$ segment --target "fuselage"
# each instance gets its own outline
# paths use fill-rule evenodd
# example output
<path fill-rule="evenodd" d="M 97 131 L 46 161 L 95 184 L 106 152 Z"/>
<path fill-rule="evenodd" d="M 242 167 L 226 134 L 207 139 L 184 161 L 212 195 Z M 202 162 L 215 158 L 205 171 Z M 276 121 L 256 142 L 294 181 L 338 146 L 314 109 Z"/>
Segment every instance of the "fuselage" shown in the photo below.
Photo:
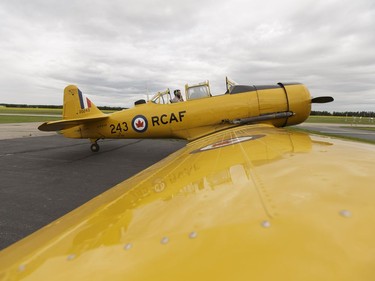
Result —
<path fill-rule="evenodd" d="M 297 124 L 306 120 L 310 113 L 311 107 L 311 98 L 309 92 L 303 84 L 279 84 L 274 86 L 237 86 L 232 93 L 200 99 L 190 100 L 183 102 L 168 104 L 157 104 L 150 102 L 139 104 L 132 108 L 112 113 L 105 119 L 84 124 L 62 131 L 63 136 L 74 138 L 88 138 L 92 139 L 111 138 L 178 138 L 190 140 L 237 125 L 230 121 L 283 112 L 290 112 L 294 114 L 290 117 L 270 119 L 263 122 L 279 127 Z"/>

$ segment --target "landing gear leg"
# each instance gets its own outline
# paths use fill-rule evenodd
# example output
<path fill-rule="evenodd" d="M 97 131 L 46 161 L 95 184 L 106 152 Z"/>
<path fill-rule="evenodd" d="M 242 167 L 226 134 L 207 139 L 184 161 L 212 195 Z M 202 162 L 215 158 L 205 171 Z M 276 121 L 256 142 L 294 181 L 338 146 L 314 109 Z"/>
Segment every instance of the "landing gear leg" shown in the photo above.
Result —
<path fill-rule="evenodd" d="M 100 148 L 98 144 L 97 143 L 98 139 L 96 140 L 91 140 L 92 144 L 91 143 L 91 147 L 90 147 L 92 152 L 98 152 Z"/>

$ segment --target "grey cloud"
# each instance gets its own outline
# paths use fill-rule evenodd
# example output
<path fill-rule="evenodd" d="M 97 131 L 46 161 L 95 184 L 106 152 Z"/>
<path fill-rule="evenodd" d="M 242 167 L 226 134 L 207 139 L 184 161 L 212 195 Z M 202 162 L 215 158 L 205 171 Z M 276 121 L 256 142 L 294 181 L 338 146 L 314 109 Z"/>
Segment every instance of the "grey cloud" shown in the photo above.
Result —
<path fill-rule="evenodd" d="M 0 82 L 5 90 L 0 93 L 0 98 L 5 101 L 10 100 L 9 89 L 17 92 L 20 102 L 53 100 L 52 92 L 56 93 L 55 103 L 60 103 L 62 90 L 66 84 L 76 84 L 104 104 L 114 104 L 116 100 L 133 100 L 144 97 L 148 89 L 151 93 L 167 88 L 183 88 L 184 84 L 210 80 L 214 94 L 225 91 L 224 79 L 226 75 L 241 83 L 261 84 L 293 81 L 304 82 L 314 95 L 334 95 L 337 102 L 329 108 L 341 108 L 347 105 L 361 109 L 373 110 L 375 104 L 371 94 L 374 88 L 375 56 L 373 49 L 375 36 L 372 30 L 375 25 L 375 7 L 371 0 L 347 1 L 247 1 L 243 0 L 223 1 L 174 1 L 170 0 L 114 1 L 36 1 L 5 0 L 0 3 L 0 36 L 7 39 L 0 46 L 0 58 L 3 68 L 0 72 Z M 18 85 L 9 85 L 16 80 Z"/>

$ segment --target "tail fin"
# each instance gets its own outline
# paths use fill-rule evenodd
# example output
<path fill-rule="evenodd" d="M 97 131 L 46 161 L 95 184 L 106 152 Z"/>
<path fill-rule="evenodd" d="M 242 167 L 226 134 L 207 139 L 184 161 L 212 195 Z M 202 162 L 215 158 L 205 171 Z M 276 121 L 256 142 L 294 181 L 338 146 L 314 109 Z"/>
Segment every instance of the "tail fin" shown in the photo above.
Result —
<path fill-rule="evenodd" d="M 104 115 L 95 105 L 95 104 L 88 99 L 75 85 L 68 85 L 64 90 L 63 118 L 64 119 L 71 119 L 84 118 Z"/>

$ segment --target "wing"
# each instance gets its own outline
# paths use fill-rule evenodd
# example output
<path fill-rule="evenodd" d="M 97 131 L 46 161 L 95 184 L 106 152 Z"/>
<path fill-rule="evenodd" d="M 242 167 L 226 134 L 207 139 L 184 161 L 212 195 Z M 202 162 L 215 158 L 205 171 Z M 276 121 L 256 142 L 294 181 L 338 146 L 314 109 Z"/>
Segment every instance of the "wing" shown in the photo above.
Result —
<path fill-rule="evenodd" d="M 238 127 L 197 140 L 137 175 L 123 182 L 67 215 L 0 253 L 0 276 L 9 279 L 43 280 L 53 276 L 54 280 L 197 280 L 373 280 L 375 276 L 374 262 L 375 258 L 375 227 L 374 188 L 375 146 L 317 137 L 264 125 Z"/>
<path fill-rule="evenodd" d="M 103 120 L 108 118 L 108 116 L 95 116 L 93 117 L 89 117 L 73 119 L 65 120 L 52 121 L 46 122 L 39 126 L 38 129 L 41 131 L 58 131 L 71 128 L 77 126 L 91 123 L 96 121 Z"/>

